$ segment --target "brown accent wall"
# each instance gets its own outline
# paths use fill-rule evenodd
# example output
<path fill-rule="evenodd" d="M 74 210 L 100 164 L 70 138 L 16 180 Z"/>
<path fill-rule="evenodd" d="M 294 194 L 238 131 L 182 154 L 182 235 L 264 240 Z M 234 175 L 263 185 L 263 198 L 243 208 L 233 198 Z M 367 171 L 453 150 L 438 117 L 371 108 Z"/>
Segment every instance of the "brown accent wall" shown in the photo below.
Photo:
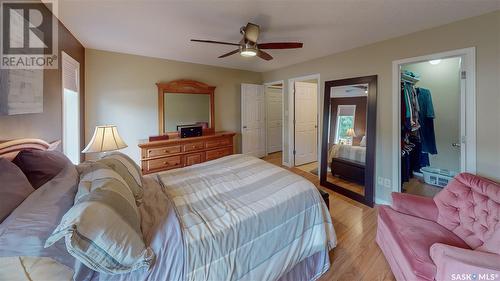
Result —
<path fill-rule="evenodd" d="M 335 137 L 334 133 L 336 129 L 336 120 L 338 105 L 356 105 L 355 118 L 354 130 L 356 135 L 353 139 L 353 145 L 359 145 L 362 138 L 366 133 L 366 115 L 367 97 L 352 97 L 348 98 L 331 98 L 331 113 L 330 117 L 332 121 L 330 124 L 330 143 L 333 143 Z"/>
<path fill-rule="evenodd" d="M 63 51 L 80 63 L 80 85 L 81 107 L 80 113 L 81 127 L 81 145 L 84 146 L 84 111 L 85 85 L 84 81 L 85 67 L 85 50 L 83 46 L 64 26 L 61 22 L 58 21 L 58 29 L 59 65 L 58 69 L 44 70 L 43 101 L 43 112 L 35 114 L 28 114 L 5 116 L 0 116 L 0 140 L 7 140 L 19 138 L 39 138 L 50 142 L 51 141 L 62 139 L 62 84 L 61 59 L 61 52 Z"/>

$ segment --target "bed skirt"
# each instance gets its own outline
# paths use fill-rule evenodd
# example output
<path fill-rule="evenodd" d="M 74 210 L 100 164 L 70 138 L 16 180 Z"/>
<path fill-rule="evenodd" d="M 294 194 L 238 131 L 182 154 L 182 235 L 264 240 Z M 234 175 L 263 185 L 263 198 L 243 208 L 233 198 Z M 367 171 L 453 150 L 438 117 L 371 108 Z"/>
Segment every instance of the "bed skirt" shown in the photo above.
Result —
<path fill-rule="evenodd" d="M 281 277 L 278 281 L 314 281 L 318 279 L 330 268 L 330 264 L 328 248 L 323 251 L 318 252 L 307 258 L 293 267 L 291 270 Z"/>

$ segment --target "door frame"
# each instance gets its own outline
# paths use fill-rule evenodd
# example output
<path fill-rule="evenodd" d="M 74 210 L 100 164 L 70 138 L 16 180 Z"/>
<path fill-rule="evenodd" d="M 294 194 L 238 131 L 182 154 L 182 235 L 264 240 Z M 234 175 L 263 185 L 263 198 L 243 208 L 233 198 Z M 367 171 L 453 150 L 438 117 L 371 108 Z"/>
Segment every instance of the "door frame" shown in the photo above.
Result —
<path fill-rule="evenodd" d="M 294 124 L 295 112 L 295 92 L 294 90 L 295 82 L 302 82 L 306 80 L 310 80 L 317 79 L 317 138 L 318 142 L 317 155 L 318 168 L 321 164 L 321 142 L 320 144 L 321 136 L 321 126 L 319 117 L 321 105 L 321 81 L 320 74 L 314 74 L 296 77 L 288 79 L 288 95 L 287 99 L 288 107 L 288 137 L 289 141 L 288 154 L 289 156 L 288 167 L 295 167 L 295 157 L 293 151 L 295 148 L 295 128 Z M 318 179 L 320 174 L 318 173 Z"/>
<path fill-rule="evenodd" d="M 278 81 L 268 82 L 263 84 L 265 88 L 264 91 L 265 91 L 268 86 L 271 86 L 275 84 L 280 84 L 281 82 L 282 87 L 281 91 L 282 95 L 282 114 L 281 118 L 282 122 L 282 165 L 287 166 L 289 166 L 288 162 L 286 162 L 284 158 L 283 151 L 285 148 L 285 128 L 284 124 L 285 118 L 285 99 L 284 95 L 285 91 L 285 87 L 284 80 L 276 80 Z M 266 125 L 266 157 L 268 154 L 267 148 L 268 150 L 267 142 L 268 138 L 267 133 L 267 103 L 266 105 L 265 115 Z"/>
<path fill-rule="evenodd" d="M 392 61 L 392 70 L 393 120 L 393 135 L 392 166 L 397 168 L 392 178 L 393 185 L 392 192 L 401 192 L 401 122 L 400 118 L 401 114 L 400 73 L 400 68 L 402 65 L 440 59 L 456 57 L 461 57 L 461 65 L 460 72 L 466 71 L 466 79 L 460 79 L 461 87 L 461 111 L 466 113 L 461 115 L 460 125 L 461 131 L 461 145 L 466 144 L 465 151 L 462 148 L 461 157 L 461 169 L 467 172 L 476 174 L 476 68 L 476 51 L 475 47 L 454 50 Z"/>

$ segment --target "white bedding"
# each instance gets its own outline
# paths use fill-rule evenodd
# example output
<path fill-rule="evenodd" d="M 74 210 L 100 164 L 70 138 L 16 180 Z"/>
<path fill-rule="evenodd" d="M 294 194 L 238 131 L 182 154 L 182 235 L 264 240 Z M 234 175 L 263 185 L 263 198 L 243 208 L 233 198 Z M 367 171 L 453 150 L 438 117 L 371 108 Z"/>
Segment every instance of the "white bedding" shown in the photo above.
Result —
<path fill-rule="evenodd" d="M 159 177 L 164 185 L 166 192 L 173 202 L 181 224 L 184 239 L 186 280 L 276 280 L 303 260 L 316 253 L 332 249 L 336 244 L 336 237 L 329 212 L 318 191 L 312 183 L 289 171 L 254 157 L 243 155 L 232 155 L 212 161 L 181 169 L 160 173 Z M 323 270 L 328 269 L 328 262 Z"/>
<path fill-rule="evenodd" d="M 315 186 L 303 178 L 279 167 L 253 157 L 234 155 L 185 168 L 165 172 L 160 175 L 164 188 L 156 180 L 155 175 L 145 177 L 144 203 L 140 206 L 142 231 L 147 245 L 156 253 L 156 262 L 151 268 L 118 275 L 95 274 L 76 280 L 109 281 L 126 281 L 131 280 L 148 281 L 221 280 L 315 280 L 330 267 L 328 251 L 336 245 L 336 237 L 328 210 Z M 72 269 L 51 259 L 12 256 L 0 259 L 0 280 L 70 280 L 73 273 Z M 17 240 L 23 241 L 23 231 Z M 43 243 L 47 237 L 38 237 Z M 53 229 L 55 225 L 47 228 Z"/>
<path fill-rule="evenodd" d="M 332 159 L 335 158 L 342 158 L 358 162 L 365 163 L 366 155 L 366 147 L 361 146 L 343 145 L 339 144 L 335 144 L 330 148 L 329 155 L 329 163 L 331 163 Z"/>
<path fill-rule="evenodd" d="M 41 257 L 0 257 L 0 280 L 19 281 L 45 281 L 49 280 L 68 281 L 73 280 L 73 272 L 70 268 L 58 263 L 51 258 Z"/>

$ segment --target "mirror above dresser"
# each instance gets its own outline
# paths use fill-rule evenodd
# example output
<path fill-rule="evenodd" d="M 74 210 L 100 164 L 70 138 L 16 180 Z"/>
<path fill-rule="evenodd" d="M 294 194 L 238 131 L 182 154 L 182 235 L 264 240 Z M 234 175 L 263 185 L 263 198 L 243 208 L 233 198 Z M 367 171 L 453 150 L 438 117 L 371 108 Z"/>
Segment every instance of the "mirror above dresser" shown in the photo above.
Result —
<path fill-rule="evenodd" d="M 211 86 L 201 82 L 190 80 L 176 80 L 166 83 L 157 83 L 158 93 L 158 113 L 159 135 L 173 135 L 178 134 L 179 128 L 183 126 L 201 126 L 203 129 L 203 136 L 214 132 L 215 125 L 214 116 L 214 96 L 215 86 Z"/>
<path fill-rule="evenodd" d="M 201 82 L 190 80 L 177 80 L 167 83 L 157 83 L 158 93 L 158 125 L 159 135 L 140 142 L 139 147 L 141 151 L 141 166 L 143 175 L 193 165 L 223 157 L 234 153 L 234 132 L 215 132 L 215 117 L 214 98 L 215 86 L 211 86 Z M 180 129 L 184 126 L 197 126 L 202 127 L 202 133 L 196 136 L 187 137 L 183 134 L 181 139 Z"/>

